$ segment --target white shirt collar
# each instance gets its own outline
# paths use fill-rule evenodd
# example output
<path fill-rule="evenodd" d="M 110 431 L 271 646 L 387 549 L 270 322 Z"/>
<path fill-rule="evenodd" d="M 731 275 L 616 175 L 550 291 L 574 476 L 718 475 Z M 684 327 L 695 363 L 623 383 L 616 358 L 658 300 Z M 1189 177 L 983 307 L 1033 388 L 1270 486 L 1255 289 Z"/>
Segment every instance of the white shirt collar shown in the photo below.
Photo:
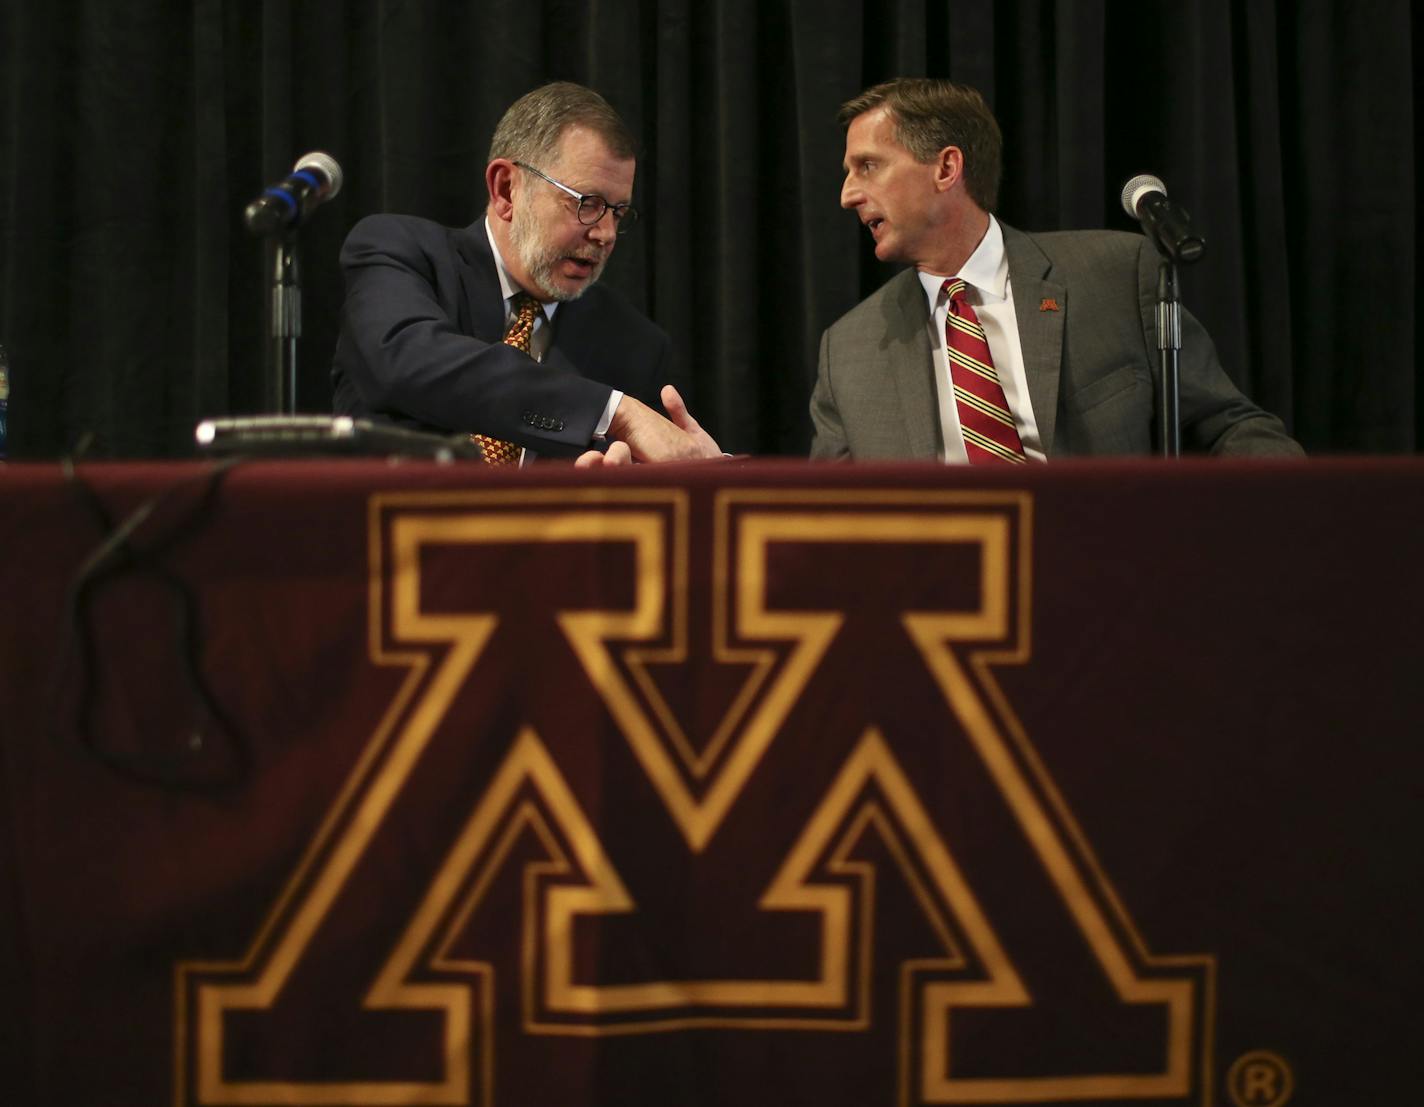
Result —
<path fill-rule="evenodd" d="M 483 222 L 495 265 L 507 316 L 511 309 L 510 305 L 513 297 L 524 291 L 514 280 L 509 273 L 493 236 L 488 214 Z M 541 302 L 545 320 L 550 322 L 560 304 L 557 300 L 547 303 Z"/>
<path fill-rule="evenodd" d="M 946 276 L 957 276 L 979 292 L 979 303 L 1003 301 L 1007 295 L 1008 272 L 1002 230 L 994 216 L 990 214 L 988 228 L 974 251 L 957 274 L 939 275 L 921 271 L 917 274 L 927 297 L 932 313 L 937 306 Z"/>

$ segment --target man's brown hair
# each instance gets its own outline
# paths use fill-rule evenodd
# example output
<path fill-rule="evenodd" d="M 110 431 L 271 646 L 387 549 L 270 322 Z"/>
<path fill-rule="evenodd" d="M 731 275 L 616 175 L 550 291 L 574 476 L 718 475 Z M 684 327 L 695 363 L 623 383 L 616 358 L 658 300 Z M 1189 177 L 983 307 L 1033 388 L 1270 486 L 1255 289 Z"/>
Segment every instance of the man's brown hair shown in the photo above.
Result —
<path fill-rule="evenodd" d="M 996 120 L 980 93 L 971 87 L 946 80 L 923 78 L 899 78 L 876 85 L 841 105 L 837 119 L 844 128 L 860 115 L 884 106 L 893 120 L 896 138 L 920 163 L 932 162 L 946 146 L 956 146 L 962 151 L 966 189 L 971 198 L 987 213 L 995 210 L 1002 171 L 1002 135 Z"/>

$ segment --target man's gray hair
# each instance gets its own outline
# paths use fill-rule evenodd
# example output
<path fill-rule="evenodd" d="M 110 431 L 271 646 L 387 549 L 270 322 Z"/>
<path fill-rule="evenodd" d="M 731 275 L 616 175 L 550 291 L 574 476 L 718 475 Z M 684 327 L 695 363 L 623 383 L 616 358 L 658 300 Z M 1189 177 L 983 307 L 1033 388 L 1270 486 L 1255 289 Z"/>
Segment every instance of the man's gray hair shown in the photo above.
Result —
<path fill-rule="evenodd" d="M 550 163 L 557 154 L 564 131 L 571 126 L 584 127 L 598 135 L 617 158 L 634 158 L 637 154 L 636 140 L 616 112 L 602 96 L 588 88 L 569 82 L 554 82 L 531 91 L 512 104 L 497 125 L 490 147 L 489 160 L 500 158 L 523 161 L 540 168 Z"/>

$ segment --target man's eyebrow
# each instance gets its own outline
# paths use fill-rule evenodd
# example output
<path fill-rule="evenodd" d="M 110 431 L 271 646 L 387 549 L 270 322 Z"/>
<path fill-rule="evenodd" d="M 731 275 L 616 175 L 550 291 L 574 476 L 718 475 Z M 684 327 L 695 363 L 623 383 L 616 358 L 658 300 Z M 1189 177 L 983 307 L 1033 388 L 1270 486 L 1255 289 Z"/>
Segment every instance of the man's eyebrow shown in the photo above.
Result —
<path fill-rule="evenodd" d="M 595 197 L 602 200 L 611 205 L 620 204 L 631 204 L 631 198 L 626 201 L 619 201 L 615 202 L 603 193 L 596 190 L 591 191 L 587 188 L 578 184 L 570 183 L 569 187 L 574 189 L 581 195 Z"/>

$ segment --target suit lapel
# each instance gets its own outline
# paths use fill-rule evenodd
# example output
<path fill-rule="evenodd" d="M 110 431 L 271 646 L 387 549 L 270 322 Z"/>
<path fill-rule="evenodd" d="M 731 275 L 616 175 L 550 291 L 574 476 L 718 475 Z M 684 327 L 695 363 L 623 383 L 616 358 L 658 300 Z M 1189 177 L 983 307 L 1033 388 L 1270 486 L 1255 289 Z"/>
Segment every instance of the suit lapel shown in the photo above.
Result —
<path fill-rule="evenodd" d="M 505 307 L 483 219 L 454 234 L 457 251 L 463 263 L 459 271 L 463 300 L 460 310 L 467 315 L 472 327 L 468 333 L 490 342 L 501 341 L 506 328 Z M 560 341 L 561 333 L 583 322 L 583 314 L 588 305 L 585 301 L 562 303 L 553 318 L 550 342 L 541 359 L 542 363 L 573 373 L 579 373 L 578 369 L 562 348 L 569 344 L 567 335 Z"/>
<path fill-rule="evenodd" d="M 1052 457 L 1062 362 L 1064 329 L 1069 308 L 1065 287 L 1047 280 L 1053 264 L 1031 238 L 1001 223 L 1013 293 L 1022 354 L 1033 412 L 1045 454 Z"/>
<path fill-rule="evenodd" d="M 463 230 L 454 233 L 455 248 L 463 263 L 458 272 L 463 298 L 461 309 L 466 316 L 461 325 L 468 323 L 467 333 L 491 343 L 502 339 L 505 328 L 505 311 L 495 264 L 482 218 Z"/>
<path fill-rule="evenodd" d="M 569 342 L 567 334 L 561 335 L 561 324 L 568 324 L 567 316 L 573 303 L 563 303 L 559 307 L 551 324 L 552 329 L 551 340 L 541 359 L 542 364 L 577 374 L 582 375 L 578 367 L 566 354 L 565 349 L 575 344 Z"/>
<path fill-rule="evenodd" d="M 900 407 L 901 421 L 909 456 L 939 460 L 941 450 L 938 403 L 935 391 L 933 356 L 929 338 L 927 301 L 915 271 L 911 269 L 899 275 L 900 286 L 895 289 L 890 314 L 891 325 L 886 334 L 888 366 Z"/>

